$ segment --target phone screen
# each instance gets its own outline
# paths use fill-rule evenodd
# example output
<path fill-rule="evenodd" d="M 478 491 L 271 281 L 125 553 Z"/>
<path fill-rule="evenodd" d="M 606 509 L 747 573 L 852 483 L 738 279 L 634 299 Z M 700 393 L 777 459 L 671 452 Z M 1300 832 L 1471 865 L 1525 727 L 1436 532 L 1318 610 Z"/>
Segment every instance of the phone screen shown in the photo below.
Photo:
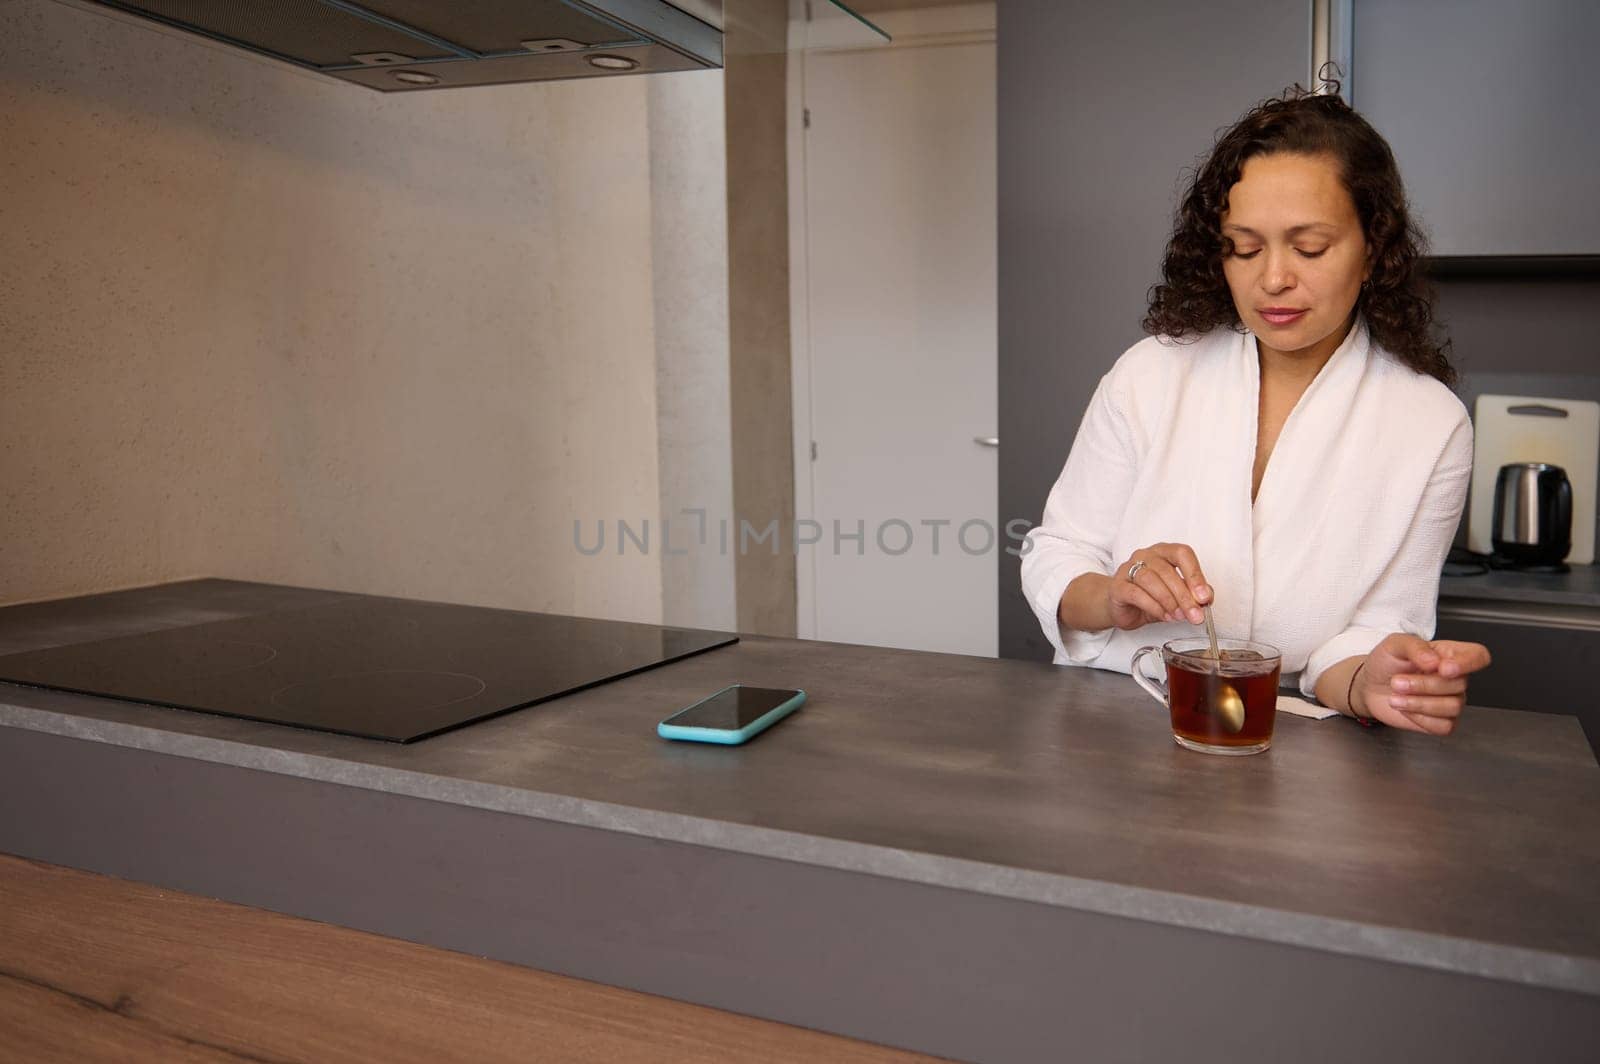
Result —
<path fill-rule="evenodd" d="M 796 696 L 798 691 L 737 686 L 720 692 L 670 717 L 666 723 L 677 726 L 737 731 Z"/>

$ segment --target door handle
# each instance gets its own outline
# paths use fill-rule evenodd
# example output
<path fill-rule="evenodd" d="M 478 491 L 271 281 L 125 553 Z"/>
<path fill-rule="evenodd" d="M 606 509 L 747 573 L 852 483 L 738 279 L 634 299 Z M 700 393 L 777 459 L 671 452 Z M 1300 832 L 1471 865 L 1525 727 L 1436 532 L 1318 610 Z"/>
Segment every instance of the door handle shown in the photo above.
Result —
<path fill-rule="evenodd" d="M 973 438 L 973 442 L 981 446 L 993 448 L 998 448 L 999 444 L 999 438 L 995 436 L 984 437 L 979 436 Z"/>

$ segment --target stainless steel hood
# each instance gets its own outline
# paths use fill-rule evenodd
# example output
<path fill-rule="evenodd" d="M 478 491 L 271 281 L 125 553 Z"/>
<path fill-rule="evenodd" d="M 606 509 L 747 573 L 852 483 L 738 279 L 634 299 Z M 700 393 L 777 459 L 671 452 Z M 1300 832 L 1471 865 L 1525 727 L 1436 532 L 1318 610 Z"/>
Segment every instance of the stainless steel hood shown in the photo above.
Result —
<path fill-rule="evenodd" d="M 722 66 L 722 0 L 438 0 L 143 0 L 88 0 L 93 3 L 385 92 L 712 68 Z"/>

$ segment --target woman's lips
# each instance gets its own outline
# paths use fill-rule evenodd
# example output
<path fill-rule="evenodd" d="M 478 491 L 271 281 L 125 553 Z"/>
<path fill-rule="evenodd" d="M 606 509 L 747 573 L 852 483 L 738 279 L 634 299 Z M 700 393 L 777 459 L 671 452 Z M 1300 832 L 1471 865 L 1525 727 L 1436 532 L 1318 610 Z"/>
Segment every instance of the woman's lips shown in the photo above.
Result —
<path fill-rule="evenodd" d="M 1261 317 L 1271 325 L 1282 326 L 1294 323 L 1308 313 L 1309 307 L 1297 310 L 1288 308 L 1264 308 L 1259 311 Z"/>

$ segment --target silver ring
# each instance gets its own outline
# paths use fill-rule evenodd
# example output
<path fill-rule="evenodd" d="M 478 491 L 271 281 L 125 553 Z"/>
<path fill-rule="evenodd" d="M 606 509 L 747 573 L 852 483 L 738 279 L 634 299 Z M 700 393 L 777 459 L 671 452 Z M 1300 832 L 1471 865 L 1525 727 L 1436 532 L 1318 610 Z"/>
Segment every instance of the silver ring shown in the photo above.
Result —
<path fill-rule="evenodd" d="M 1134 562 L 1129 568 L 1127 574 L 1127 579 L 1131 581 L 1146 567 L 1146 563 L 1142 559 Z"/>

